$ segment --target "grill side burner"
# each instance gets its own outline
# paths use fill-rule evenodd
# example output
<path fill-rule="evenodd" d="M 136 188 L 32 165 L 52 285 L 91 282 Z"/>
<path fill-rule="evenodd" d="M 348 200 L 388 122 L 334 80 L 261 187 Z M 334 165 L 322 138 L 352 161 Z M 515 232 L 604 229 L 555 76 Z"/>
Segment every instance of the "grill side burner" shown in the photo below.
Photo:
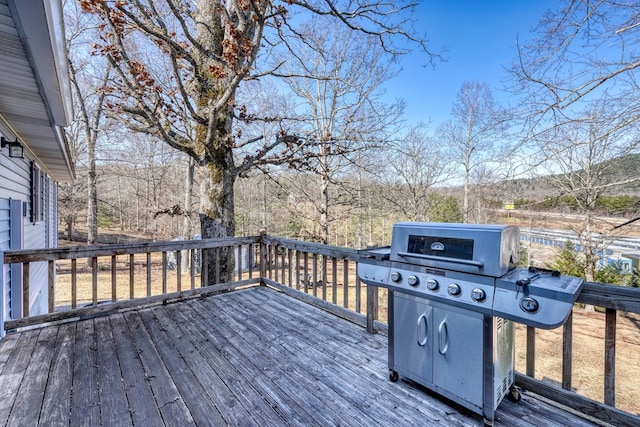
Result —
<path fill-rule="evenodd" d="M 358 264 L 358 277 L 367 284 L 389 288 L 389 365 L 391 381 L 402 375 L 484 416 L 486 424 L 492 424 L 496 407 L 509 392 L 515 397 L 513 366 L 514 362 L 513 321 L 549 330 L 564 323 L 582 286 L 582 279 L 564 276 L 552 271 L 516 268 L 519 258 L 519 228 L 511 226 L 423 223 L 399 223 L 394 226 L 391 247 L 361 252 L 364 258 Z"/>

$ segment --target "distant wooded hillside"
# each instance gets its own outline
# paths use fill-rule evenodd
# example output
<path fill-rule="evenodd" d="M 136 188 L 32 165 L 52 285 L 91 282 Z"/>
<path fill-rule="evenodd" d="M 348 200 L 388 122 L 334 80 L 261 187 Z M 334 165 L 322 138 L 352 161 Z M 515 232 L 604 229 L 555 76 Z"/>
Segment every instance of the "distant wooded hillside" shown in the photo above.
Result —
<path fill-rule="evenodd" d="M 623 199 L 615 196 L 625 196 L 630 202 L 640 198 L 640 154 L 631 154 L 593 166 L 601 173 L 598 182 L 603 186 L 612 185 L 602 190 L 605 198 Z M 562 175 L 555 175 L 532 178 L 524 178 L 501 182 L 487 186 L 490 194 L 497 200 L 523 201 L 536 202 L 545 208 L 545 201 L 556 200 L 561 203 L 565 195 L 555 183 L 562 179 Z M 576 175 L 583 174 L 583 171 L 577 171 Z M 546 207 L 550 207 L 548 201 Z M 623 183 L 617 185 L 614 183 Z"/>

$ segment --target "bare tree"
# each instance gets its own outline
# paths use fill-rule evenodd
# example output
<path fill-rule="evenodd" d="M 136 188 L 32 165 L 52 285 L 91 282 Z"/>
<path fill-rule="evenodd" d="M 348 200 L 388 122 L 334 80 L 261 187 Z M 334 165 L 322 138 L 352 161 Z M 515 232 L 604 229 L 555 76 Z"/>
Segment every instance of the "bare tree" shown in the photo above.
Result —
<path fill-rule="evenodd" d="M 593 236 L 595 203 L 604 192 L 613 187 L 629 183 L 629 177 L 619 177 L 612 181 L 603 180 L 606 169 L 614 167 L 611 160 L 637 151 L 640 113 L 640 99 L 638 92 L 637 71 L 640 64 L 640 28 L 638 24 L 640 5 L 632 2 L 574 0 L 547 12 L 540 21 L 532 41 L 520 47 L 518 61 L 512 66 L 513 89 L 524 96 L 521 110 L 523 114 L 532 170 L 554 173 L 552 180 L 561 193 L 574 198 L 585 217 L 585 221 L 574 227 L 581 240 L 587 267 L 587 279 L 592 280 L 598 251 L 603 242 Z"/>
<path fill-rule="evenodd" d="M 393 188 L 393 191 L 381 191 L 381 196 L 391 204 L 394 210 L 401 212 L 405 220 L 414 221 L 432 221 L 429 214 L 431 200 L 428 196 L 435 186 L 445 183 L 450 177 L 453 169 L 450 160 L 446 156 L 447 154 L 437 139 L 430 137 L 420 128 L 413 128 L 404 137 L 385 150 L 386 155 L 384 159 L 387 173 L 383 172 L 377 177 L 389 189 Z"/>
<path fill-rule="evenodd" d="M 105 29 L 95 49 L 109 59 L 117 75 L 107 88 L 111 94 L 111 106 L 116 115 L 129 129 L 153 135 L 192 157 L 208 171 L 208 183 L 201 221 L 203 237 L 225 237 L 235 234 L 234 207 L 234 180 L 260 162 L 266 162 L 276 148 L 280 159 L 284 152 L 296 152 L 304 141 L 281 134 L 276 140 L 266 141 L 259 135 L 243 137 L 232 133 L 234 117 L 243 118 L 243 108 L 236 104 L 236 90 L 242 81 L 256 77 L 256 60 L 262 46 L 272 46 L 296 37 L 296 27 L 302 18 L 295 11 L 333 18 L 354 31 L 370 34 L 391 54 L 406 53 L 407 43 L 429 54 L 423 41 L 411 33 L 410 13 L 417 4 L 399 1 L 377 2 L 353 9 L 351 2 L 207 0 L 198 0 L 196 4 L 171 0 L 114 2 L 83 1 L 84 9 L 101 17 Z M 185 131 L 186 125 L 180 112 L 185 112 L 196 131 L 192 137 Z M 242 158 L 235 158 L 234 153 L 241 149 L 253 153 Z M 226 277 L 228 268 L 222 264 L 220 277 Z M 214 282 L 214 272 L 210 268 L 209 284 Z"/>
<path fill-rule="evenodd" d="M 71 192 L 79 188 L 86 189 L 87 221 L 87 244 L 96 244 L 98 236 L 98 205 L 96 163 L 96 145 L 100 137 L 105 116 L 105 93 L 102 89 L 110 76 L 111 67 L 89 58 L 90 42 L 94 37 L 96 23 L 94 19 L 81 13 L 74 3 L 65 6 L 66 35 L 68 42 L 67 49 L 69 53 L 69 73 L 74 97 L 75 119 L 66 134 L 73 149 L 72 157 L 77 169 L 86 173 L 86 186 L 75 183 L 70 187 L 66 186 L 63 190 L 61 199 L 64 205 L 69 204 L 66 217 L 68 237 L 72 237 L 72 225 L 77 215 L 77 203 Z M 79 164 L 85 166 L 79 168 Z"/>
<path fill-rule="evenodd" d="M 600 258 L 599 253 L 603 250 L 611 236 L 603 229 L 596 230 L 596 204 L 600 197 L 607 192 L 639 180 L 637 177 L 619 178 L 615 172 L 616 164 L 612 159 L 620 158 L 637 150 L 640 146 L 640 141 L 637 137 L 639 124 L 634 122 L 621 126 L 612 126 L 612 123 L 619 123 L 618 119 L 619 111 L 607 103 L 594 104 L 581 119 L 572 121 L 538 134 L 538 140 L 546 152 L 545 162 L 538 166 L 546 172 L 548 181 L 563 195 L 571 197 L 584 217 L 584 221 L 576 221 L 570 224 L 580 241 L 585 262 L 587 280 L 593 281 L 596 265 Z"/>
<path fill-rule="evenodd" d="M 505 130 L 509 119 L 508 114 L 495 103 L 490 89 L 486 82 L 468 81 L 463 83 L 453 105 L 450 119 L 442 125 L 438 132 L 450 149 L 450 156 L 463 168 L 463 220 L 466 224 L 471 218 L 470 196 L 472 172 L 480 166 L 490 163 L 499 164 L 500 160 L 504 155 L 504 151 L 507 147 Z"/>
<path fill-rule="evenodd" d="M 381 101 L 382 95 L 381 85 L 394 75 L 392 63 L 374 37 L 360 33 L 353 34 L 349 28 L 332 25 L 331 21 L 316 16 L 300 28 L 301 39 L 290 41 L 287 47 L 296 51 L 296 61 L 286 61 L 278 75 L 283 77 L 299 101 L 297 111 L 302 112 L 295 120 L 308 145 L 300 152 L 301 166 L 313 172 L 318 176 L 317 190 L 307 195 L 318 215 L 318 240 L 325 244 L 329 242 L 329 226 L 338 218 L 332 210 L 341 202 L 339 194 L 346 194 L 339 188 L 347 184 L 338 177 L 349 169 L 357 166 L 356 161 L 362 157 L 361 153 L 378 148 L 387 143 L 391 130 L 403 111 L 403 103 L 386 104 Z M 283 57 L 276 57 L 276 61 L 285 62 Z"/>

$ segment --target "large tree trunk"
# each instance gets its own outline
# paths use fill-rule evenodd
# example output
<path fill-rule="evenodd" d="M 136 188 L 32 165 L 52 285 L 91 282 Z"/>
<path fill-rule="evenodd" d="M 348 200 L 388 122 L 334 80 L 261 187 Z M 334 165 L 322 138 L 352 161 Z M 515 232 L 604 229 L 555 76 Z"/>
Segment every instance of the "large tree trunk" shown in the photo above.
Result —
<path fill-rule="evenodd" d="M 208 181 L 201 199 L 201 209 L 200 218 L 202 239 L 233 237 L 235 235 L 234 203 L 234 185 L 236 173 L 233 155 L 232 125 L 233 117 L 232 99 L 223 107 L 218 106 L 221 94 L 225 93 L 230 82 L 211 72 L 219 68 L 218 58 L 223 58 L 223 49 L 224 29 L 219 18 L 218 1 L 198 1 L 195 10 L 196 38 L 202 49 L 196 52 L 197 61 L 206 72 L 202 73 L 195 87 L 197 109 L 200 116 L 207 117 L 209 121 L 208 125 L 200 124 L 196 125 L 196 140 L 204 145 L 204 166 L 208 174 Z M 206 284 L 224 283 L 232 278 L 234 267 L 233 254 L 224 248 L 217 250 L 208 250 L 206 256 L 203 253 L 203 262 L 207 264 Z"/>
<path fill-rule="evenodd" d="M 235 236 L 234 199 L 234 190 L 235 174 L 232 166 L 233 159 L 231 149 L 222 149 L 218 156 L 207 166 L 209 174 L 209 180 L 205 195 L 204 206 L 208 206 L 200 215 L 202 238 L 223 238 Z M 207 263 L 207 281 L 208 285 L 230 281 L 233 277 L 234 265 L 233 253 L 223 248 L 218 250 L 209 250 L 205 259 L 203 255 L 203 261 Z"/>

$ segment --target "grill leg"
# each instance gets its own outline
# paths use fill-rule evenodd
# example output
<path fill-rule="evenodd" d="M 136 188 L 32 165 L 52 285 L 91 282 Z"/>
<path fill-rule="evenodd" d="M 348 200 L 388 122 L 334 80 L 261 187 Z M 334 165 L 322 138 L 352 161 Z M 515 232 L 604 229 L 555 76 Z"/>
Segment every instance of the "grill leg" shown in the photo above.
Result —
<path fill-rule="evenodd" d="M 486 427 L 493 427 L 493 420 L 489 420 L 485 418 L 484 417 L 484 421 L 483 426 Z"/>

